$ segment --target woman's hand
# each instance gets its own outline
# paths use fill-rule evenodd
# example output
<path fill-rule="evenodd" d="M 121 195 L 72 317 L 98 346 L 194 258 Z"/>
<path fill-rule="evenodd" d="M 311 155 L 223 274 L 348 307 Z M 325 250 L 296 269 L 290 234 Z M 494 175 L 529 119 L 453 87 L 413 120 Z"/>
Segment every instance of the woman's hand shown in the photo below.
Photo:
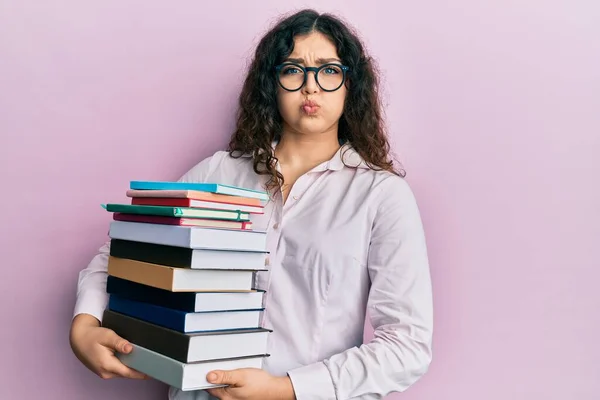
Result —
<path fill-rule="evenodd" d="M 219 384 L 225 384 L 229 386 L 209 389 L 206 390 L 213 396 L 223 400 L 291 400 L 295 399 L 294 389 L 290 379 L 286 376 L 282 377 L 273 376 L 264 370 L 253 368 L 243 368 L 231 370 L 216 370 L 211 372 L 207 375 L 207 379 L 210 383 Z"/>
<path fill-rule="evenodd" d="M 100 322 L 93 316 L 86 314 L 79 314 L 73 320 L 70 333 L 70 341 L 71 347 L 75 355 L 86 367 L 99 376 L 104 379 L 108 379 L 116 377 L 123 377 L 135 379 L 146 379 L 147 376 L 124 365 L 113 353 L 117 352 L 128 354 L 132 349 L 131 343 L 117 335 L 114 331 L 100 326 Z"/>

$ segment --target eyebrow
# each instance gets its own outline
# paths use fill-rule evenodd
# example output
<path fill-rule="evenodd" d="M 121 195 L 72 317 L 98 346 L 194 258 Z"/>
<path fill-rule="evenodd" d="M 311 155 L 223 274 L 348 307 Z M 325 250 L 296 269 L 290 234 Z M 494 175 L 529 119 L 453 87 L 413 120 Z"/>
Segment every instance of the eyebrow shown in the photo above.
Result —
<path fill-rule="evenodd" d="M 319 58 L 316 60 L 317 64 L 324 64 L 334 62 L 338 62 L 342 63 L 340 59 L 333 57 L 335 58 Z M 303 58 L 289 58 L 285 61 L 295 63 L 304 64 L 305 62 Z"/>

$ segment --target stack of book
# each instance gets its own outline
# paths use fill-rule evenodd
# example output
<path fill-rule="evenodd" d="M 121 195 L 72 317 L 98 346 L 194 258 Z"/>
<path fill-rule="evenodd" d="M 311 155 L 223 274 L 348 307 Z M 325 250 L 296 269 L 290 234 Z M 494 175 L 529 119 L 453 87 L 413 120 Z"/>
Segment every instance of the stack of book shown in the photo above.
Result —
<path fill-rule="evenodd" d="M 264 292 L 254 288 L 255 274 L 266 270 L 266 232 L 252 229 L 251 214 L 262 214 L 267 196 L 264 192 L 216 184 L 143 181 L 131 181 L 126 194 L 132 203 L 122 204 L 111 203 L 103 206 L 113 215 L 109 231 L 111 244 L 108 265 L 107 291 L 110 300 L 103 316 L 103 326 L 113 330 L 133 345 L 132 353 L 117 355 L 124 364 L 153 378 L 183 390 L 197 390 L 218 386 L 207 382 L 206 375 L 213 369 L 261 368 L 264 357 L 268 357 L 267 341 L 271 331 L 260 326 Z"/>

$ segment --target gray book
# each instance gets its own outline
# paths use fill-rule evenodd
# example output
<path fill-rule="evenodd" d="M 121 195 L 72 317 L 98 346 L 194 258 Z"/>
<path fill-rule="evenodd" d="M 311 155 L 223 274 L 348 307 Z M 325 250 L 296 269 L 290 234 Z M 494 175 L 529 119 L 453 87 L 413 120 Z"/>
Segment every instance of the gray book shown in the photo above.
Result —
<path fill-rule="evenodd" d="M 154 379 L 184 391 L 207 389 L 225 385 L 217 385 L 209 383 L 206 379 L 207 374 L 212 370 L 221 369 L 227 370 L 241 368 L 262 368 L 264 359 L 267 355 L 244 357 L 189 363 L 184 363 L 165 356 L 138 345 L 132 344 L 133 350 L 128 354 L 116 353 L 117 358 L 124 364 L 129 367 L 145 374 Z"/>

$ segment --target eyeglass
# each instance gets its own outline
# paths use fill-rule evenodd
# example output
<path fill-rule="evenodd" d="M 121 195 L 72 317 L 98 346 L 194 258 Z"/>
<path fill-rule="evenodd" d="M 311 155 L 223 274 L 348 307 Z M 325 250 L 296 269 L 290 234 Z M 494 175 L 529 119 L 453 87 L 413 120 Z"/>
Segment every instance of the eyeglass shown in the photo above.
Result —
<path fill-rule="evenodd" d="M 304 67 L 295 63 L 284 63 L 275 67 L 277 74 L 278 83 L 284 89 L 288 91 L 295 91 L 299 90 L 306 84 L 307 78 L 307 72 L 310 71 L 315 74 L 315 80 L 318 85 L 323 91 L 330 92 L 338 90 L 344 84 L 349 67 L 343 65 L 332 63 L 324 64 L 319 67 Z"/>

